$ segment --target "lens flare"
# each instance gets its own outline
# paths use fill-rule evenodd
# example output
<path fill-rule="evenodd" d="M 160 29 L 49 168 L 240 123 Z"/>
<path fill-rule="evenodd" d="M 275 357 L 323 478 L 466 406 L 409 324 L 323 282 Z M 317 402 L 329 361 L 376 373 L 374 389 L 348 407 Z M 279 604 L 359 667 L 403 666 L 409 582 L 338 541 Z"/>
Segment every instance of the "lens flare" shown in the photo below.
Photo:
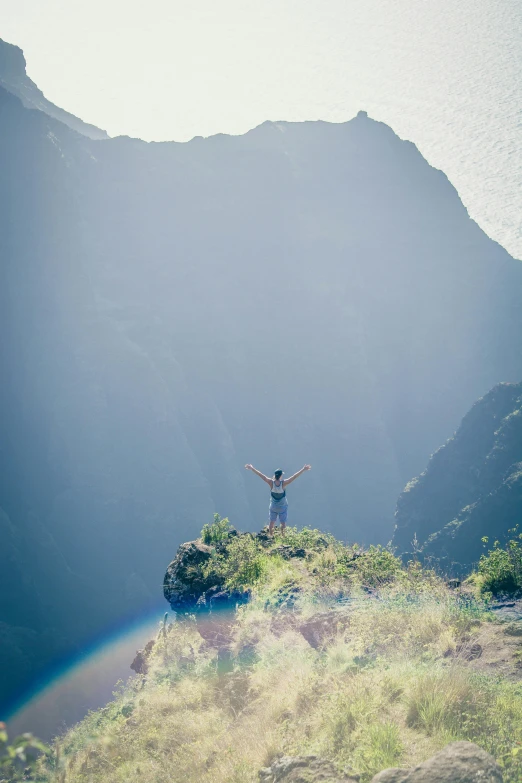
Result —
<path fill-rule="evenodd" d="M 118 681 L 125 681 L 134 673 L 129 669 L 137 651 L 156 635 L 164 615 L 164 606 L 160 606 L 117 628 L 113 628 L 91 643 L 80 656 L 70 658 L 48 673 L 33 689 L 29 694 L 25 694 L 14 707 L 6 719 L 9 736 L 12 738 L 24 732 L 31 732 L 43 740 L 48 741 L 79 721 L 91 710 L 98 709 L 110 700 Z"/>

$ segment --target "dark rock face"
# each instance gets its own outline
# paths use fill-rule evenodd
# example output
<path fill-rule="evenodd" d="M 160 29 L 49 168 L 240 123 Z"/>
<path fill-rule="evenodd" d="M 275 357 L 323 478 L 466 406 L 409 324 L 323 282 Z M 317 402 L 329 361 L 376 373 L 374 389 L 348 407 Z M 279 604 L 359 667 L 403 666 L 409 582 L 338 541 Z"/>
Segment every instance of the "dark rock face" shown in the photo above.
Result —
<path fill-rule="evenodd" d="M 194 608 L 199 600 L 207 590 L 216 586 L 215 580 L 204 576 L 203 569 L 204 564 L 210 559 L 212 551 L 210 547 L 199 541 L 192 541 L 181 545 L 174 560 L 168 566 L 164 579 L 164 596 L 174 610 L 182 610 Z"/>
<path fill-rule="evenodd" d="M 93 140 L 68 128 L 65 117 L 28 109 L 23 56 L 12 48 L 5 54 L 0 92 L 0 506 L 5 513 L 0 552 L 0 594 L 3 644 L 0 653 L 0 702 L 35 674 L 40 661 L 76 652 L 111 625 L 152 607 L 158 598 L 158 579 L 180 542 L 194 539 L 216 511 L 248 530 L 266 520 L 267 489 L 242 468 L 250 458 L 266 472 L 279 463 L 291 470 L 310 460 L 315 469 L 289 488 L 290 520 L 313 527 L 325 521 L 337 535 L 366 543 L 387 541 L 396 497 L 408 478 L 421 472 L 430 453 L 452 432 L 472 401 L 498 381 L 522 378 L 522 266 L 477 228 L 444 175 L 428 165 L 414 146 L 363 114 L 347 123 L 266 123 L 241 137 L 220 136 L 183 143 L 150 144 L 127 138 Z M 287 350 L 275 350 L 266 313 L 273 312 Z"/>
<path fill-rule="evenodd" d="M 342 773 L 329 761 L 313 755 L 292 757 L 285 756 L 273 762 L 271 766 L 260 770 L 259 775 L 259 783 L 355 783 L 359 779 L 355 776 L 348 776 Z"/>
<path fill-rule="evenodd" d="M 154 648 L 155 640 L 150 640 L 142 650 L 138 650 L 134 659 L 130 666 L 131 670 L 138 674 L 147 674 L 148 670 L 148 660 L 153 649 Z"/>
<path fill-rule="evenodd" d="M 509 530 L 519 524 L 522 505 L 522 384 L 506 384 L 499 384 L 474 405 L 453 437 L 433 455 L 425 472 L 407 486 L 397 502 L 396 527 L 393 542 L 400 553 L 412 553 L 412 540 L 416 537 L 421 554 L 424 558 L 437 558 L 448 571 L 463 572 L 478 560 L 483 550 L 481 537 L 488 536 L 491 544 L 495 539 L 503 540 Z"/>
<path fill-rule="evenodd" d="M 489 607 L 494 614 L 496 619 L 500 620 L 501 622 L 510 623 L 512 627 L 520 627 L 522 630 L 522 626 L 518 626 L 522 621 L 522 600 L 499 599 Z"/>
<path fill-rule="evenodd" d="M 227 611 L 248 600 L 248 594 L 236 590 L 230 591 L 224 589 L 222 584 L 213 572 L 206 575 L 204 567 L 211 557 L 212 548 L 198 540 L 182 544 L 179 548 L 175 558 L 168 566 L 164 579 L 164 597 L 169 603 L 172 609 L 178 612 L 213 613 L 217 615 L 222 611 Z M 217 552 L 226 553 L 226 541 L 216 547 Z M 229 534 L 229 539 L 235 538 L 238 534 L 236 530 L 231 530 Z"/>
<path fill-rule="evenodd" d="M 499 766 L 496 762 L 487 752 L 470 742 L 459 741 L 448 745 L 427 761 L 410 770 L 398 769 L 390 769 L 380 772 L 372 779 L 372 783 L 458 783 L 502 783 L 502 774 Z"/>

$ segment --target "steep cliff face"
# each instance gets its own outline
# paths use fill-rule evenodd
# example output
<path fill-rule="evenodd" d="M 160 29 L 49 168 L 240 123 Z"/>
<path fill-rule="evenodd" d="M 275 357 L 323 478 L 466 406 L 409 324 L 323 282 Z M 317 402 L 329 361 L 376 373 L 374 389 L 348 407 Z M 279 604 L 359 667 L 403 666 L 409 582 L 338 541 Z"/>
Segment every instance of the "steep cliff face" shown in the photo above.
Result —
<path fill-rule="evenodd" d="M 0 504 L 22 543 L 0 551 L 1 561 L 21 563 L 25 581 L 11 583 L 9 625 L 67 640 L 61 652 L 77 648 L 101 628 L 154 602 L 165 566 L 165 552 L 194 536 L 215 512 L 226 513 L 242 529 L 257 529 L 265 520 L 267 499 L 264 486 L 241 467 L 251 460 L 268 472 L 279 463 L 289 471 L 311 461 L 315 469 L 289 489 L 292 523 L 328 526 L 340 536 L 369 542 L 388 539 L 396 495 L 476 399 L 499 380 L 518 380 L 522 373 L 522 265 L 485 236 L 469 216 L 446 177 L 429 166 L 412 143 L 401 141 L 390 128 L 361 114 L 349 123 L 267 123 L 240 137 L 197 138 L 186 144 L 150 144 L 126 138 L 93 141 L 42 112 L 28 111 L 13 94 L 0 88 L 0 316 L 1 342 Z"/>
<path fill-rule="evenodd" d="M 0 39 L 0 86 L 18 97 L 26 108 L 35 109 L 42 111 L 51 117 L 60 121 L 72 129 L 92 139 L 105 139 L 109 136 L 105 131 L 85 122 L 57 106 L 48 100 L 37 86 L 29 77 L 26 72 L 26 63 L 24 55 L 21 49 Z"/>
<path fill-rule="evenodd" d="M 408 484 L 398 501 L 394 542 L 400 552 L 411 552 L 414 536 L 423 557 L 440 560 L 444 567 L 461 572 L 478 560 L 483 549 L 481 538 L 486 535 L 492 544 L 495 539 L 503 541 L 510 529 L 520 524 L 522 505 L 522 384 L 499 384 L 474 405 L 453 437 L 432 456 L 425 472 Z"/>

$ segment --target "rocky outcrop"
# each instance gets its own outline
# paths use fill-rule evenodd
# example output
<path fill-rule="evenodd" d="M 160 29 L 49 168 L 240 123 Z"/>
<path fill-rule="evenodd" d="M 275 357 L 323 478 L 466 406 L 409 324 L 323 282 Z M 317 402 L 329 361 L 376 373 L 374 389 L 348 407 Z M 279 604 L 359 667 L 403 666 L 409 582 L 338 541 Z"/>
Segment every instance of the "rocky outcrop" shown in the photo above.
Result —
<path fill-rule="evenodd" d="M 210 558 L 212 552 L 211 548 L 200 541 L 193 541 L 182 544 L 179 548 L 175 558 L 169 565 L 165 574 L 163 588 L 164 596 L 174 610 L 180 611 L 193 608 L 206 591 L 217 586 L 215 577 L 209 577 L 205 575 L 204 566 Z"/>
<path fill-rule="evenodd" d="M 501 769 L 493 757 L 474 743 L 461 741 L 449 744 L 428 760 L 411 769 L 393 768 L 384 770 L 373 777 L 371 783 L 502 783 Z M 259 783 L 345 783 L 358 781 L 358 776 L 340 771 L 329 761 L 313 755 L 307 756 L 284 756 L 274 761 L 270 766 L 259 771 Z"/>
<path fill-rule="evenodd" d="M 515 599 L 503 597 L 500 597 L 488 607 L 494 614 L 495 618 L 507 624 L 510 624 L 513 629 L 518 628 L 522 628 L 522 599 Z"/>
<path fill-rule="evenodd" d="M 460 741 L 449 744 L 427 761 L 410 770 L 394 768 L 385 770 L 379 773 L 372 779 L 372 783 L 502 783 L 502 775 L 500 767 L 488 753 L 473 743 Z"/>
<path fill-rule="evenodd" d="M 169 565 L 164 577 L 163 590 L 164 596 L 174 611 L 187 612 L 218 613 L 222 610 L 234 608 L 248 599 L 248 594 L 234 590 L 225 590 L 222 582 L 214 570 L 205 568 L 212 555 L 213 550 L 220 554 L 226 554 L 227 542 L 237 537 L 239 533 L 232 527 L 228 533 L 228 538 L 214 547 L 204 544 L 200 539 L 182 544 L 179 548 L 174 559 Z"/>
<path fill-rule="evenodd" d="M 148 671 L 148 661 L 149 659 L 155 644 L 155 640 L 153 639 L 148 642 L 143 649 L 138 650 L 135 657 L 130 666 L 130 667 L 135 673 L 145 675 Z"/>
<path fill-rule="evenodd" d="M 465 417 L 455 435 L 432 456 L 425 472 L 408 484 L 397 503 L 396 526 L 393 542 L 400 553 L 407 557 L 412 556 L 414 539 L 417 552 L 421 557 L 438 561 L 447 572 L 464 573 L 483 553 L 482 537 L 488 537 L 491 544 L 497 539 L 503 541 L 510 530 L 520 523 L 520 510 L 522 506 L 522 384 L 504 384 L 498 385 L 476 403 Z"/>
<path fill-rule="evenodd" d="M 359 777 L 347 775 L 341 772 L 329 761 L 313 755 L 295 757 L 283 756 L 272 763 L 270 767 L 261 769 L 259 773 L 259 783 L 357 783 Z"/>

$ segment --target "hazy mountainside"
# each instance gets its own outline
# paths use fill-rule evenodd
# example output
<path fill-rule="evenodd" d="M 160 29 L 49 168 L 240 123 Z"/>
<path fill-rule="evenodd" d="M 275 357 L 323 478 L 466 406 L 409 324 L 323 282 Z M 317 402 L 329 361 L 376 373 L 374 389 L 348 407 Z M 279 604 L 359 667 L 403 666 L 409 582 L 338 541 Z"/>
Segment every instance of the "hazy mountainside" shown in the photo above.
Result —
<path fill-rule="evenodd" d="M 347 124 L 268 122 L 241 137 L 218 136 L 185 143 L 148 144 L 127 138 L 92 141 L 42 112 L 28 111 L 14 95 L 0 88 L 0 226 L 1 432 L 0 507 L 3 511 L 0 583 L 5 602 L 0 668 L 4 695 L 26 680 L 37 660 L 76 648 L 110 623 L 136 613 L 156 599 L 167 552 L 193 535 L 213 513 L 226 511 L 242 528 L 258 528 L 266 517 L 267 489 L 242 466 L 251 461 L 268 473 L 279 464 L 290 472 L 309 460 L 315 469 L 289 489 L 292 522 L 324 525 L 343 537 L 372 541 L 388 539 L 395 500 L 408 478 L 420 471 L 431 451 L 453 430 L 471 401 L 500 380 L 518 380 L 522 375 L 522 267 L 473 223 L 446 177 L 428 165 L 415 147 L 363 113 Z"/>
<path fill-rule="evenodd" d="M 37 109 L 64 123 L 72 129 L 92 139 L 107 139 L 108 135 L 105 131 L 85 122 L 47 100 L 42 92 L 26 73 L 26 63 L 24 55 L 21 49 L 0 39 L 0 86 L 17 96 L 26 108 Z"/>
<path fill-rule="evenodd" d="M 408 484 L 398 501 L 396 516 L 396 529 L 393 541 L 399 552 L 412 552 L 412 540 L 416 537 L 423 557 L 439 559 L 444 567 L 460 572 L 478 560 L 483 551 L 482 537 L 488 537 L 490 544 L 496 539 L 504 542 L 509 530 L 522 523 L 522 384 L 499 384 L 474 404 L 453 437 L 432 456 L 424 473 Z"/>

